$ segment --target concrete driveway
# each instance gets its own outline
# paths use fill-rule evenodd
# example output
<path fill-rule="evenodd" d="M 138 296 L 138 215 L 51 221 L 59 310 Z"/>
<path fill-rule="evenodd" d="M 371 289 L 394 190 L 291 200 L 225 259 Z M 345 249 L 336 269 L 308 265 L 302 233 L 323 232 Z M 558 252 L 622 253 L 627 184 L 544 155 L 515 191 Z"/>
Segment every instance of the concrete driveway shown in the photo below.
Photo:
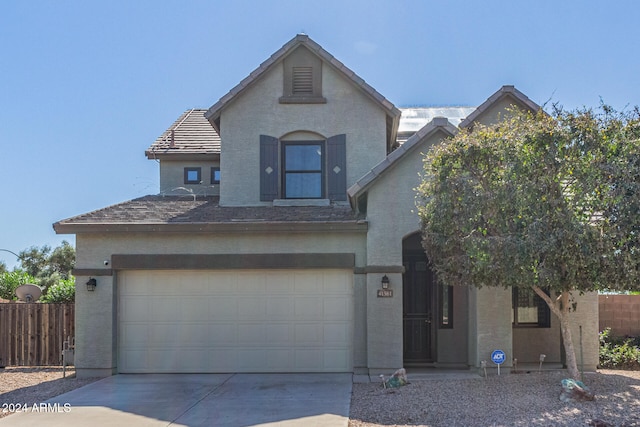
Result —
<path fill-rule="evenodd" d="M 0 420 L 0 426 L 56 426 L 65 427 L 88 426 L 93 427 L 116 426 L 256 426 L 347 426 L 352 386 L 352 374 L 150 374 L 136 375 L 128 374 L 109 377 L 49 400 L 40 412 L 17 413 Z"/>

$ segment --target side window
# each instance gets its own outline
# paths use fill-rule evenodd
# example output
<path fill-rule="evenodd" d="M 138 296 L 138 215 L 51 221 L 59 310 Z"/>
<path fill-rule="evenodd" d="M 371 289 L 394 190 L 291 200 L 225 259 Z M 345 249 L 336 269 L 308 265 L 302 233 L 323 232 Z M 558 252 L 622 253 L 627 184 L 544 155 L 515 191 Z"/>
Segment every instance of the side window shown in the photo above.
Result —
<path fill-rule="evenodd" d="M 550 327 L 550 310 L 546 302 L 535 293 L 532 289 L 526 288 L 518 288 L 514 287 L 512 290 L 512 322 L 514 327 L 537 327 L 546 328 Z M 548 291 L 544 291 L 548 294 Z"/>
<path fill-rule="evenodd" d="M 219 184 L 220 182 L 220 168 L 218 167 L 212 167 L 211 170 L 211 184 Z"/>
<path fill-rule="evenodd" d="M 440 318 L 439 327 L 442 329 L 449 329 L 453 328 L 453 286 L 440 285 L 439 294 L 439 306 Z"/>
<path fill-rule="evenodd" d="M 200 184 L 201 182 L 201 168 L 199 167 L 185 167 L 184 170 L 184 184 Z"/>

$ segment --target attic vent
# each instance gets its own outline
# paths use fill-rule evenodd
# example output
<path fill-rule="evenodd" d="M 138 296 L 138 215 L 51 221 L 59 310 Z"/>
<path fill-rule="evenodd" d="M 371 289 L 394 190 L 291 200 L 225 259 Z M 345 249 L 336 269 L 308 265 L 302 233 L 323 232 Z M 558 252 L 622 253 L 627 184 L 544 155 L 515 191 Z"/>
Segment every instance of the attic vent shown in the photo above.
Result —
<path fill-rule="evenodd" d="M 313 95 L 313 67 L 293 67 L 293 95 Z"/>

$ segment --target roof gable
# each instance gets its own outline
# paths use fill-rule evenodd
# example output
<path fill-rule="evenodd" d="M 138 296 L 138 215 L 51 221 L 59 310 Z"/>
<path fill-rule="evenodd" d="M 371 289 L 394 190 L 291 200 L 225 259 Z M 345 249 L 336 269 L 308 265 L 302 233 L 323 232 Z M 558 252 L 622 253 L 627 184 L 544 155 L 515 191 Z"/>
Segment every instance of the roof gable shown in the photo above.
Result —
<path fill-rule="evenodd" d="M 512 85 L 505 85 L 492 95 L 464 120 L 459 125 L 460 128 L 466 128 L 479 121 L 488 114 L 490 114 L 492 108 L 502 102 L 508 101 L 512 105 L 534 112 L 540 111 L 541 107 L 530 99 L 523 93 L 517 89 Z"/>
<path fill-rule="evenodd" d="M 459 130 L 444 117 L 436 117 L 412 136 L 403 144 L 387 156 L 384 160 L 379 163 L 347 190 L 348 195 L 353 207 L 355 204 L 355 200 L 368 189 L 389 170 L 409 155 L 421 142 L 440 131 L 449 136 L 454 136 Z"/>
<path fill-rule="evenodd" d="M 303 46 L 321 59 L 324 64 L 331 67 L 365 93 L 369 98 L 380 106 L 386 113 L 388 118 L 391 122 L 393 131 L 391 137 L 395 140 L 395 132 L 401 113 L 394 105 L 356 74 L 305 34 L 298 34 L 273 54 L 256 69 L 207 110 L 204 116 L 219 132 L 219 119 L 222 112 L 229 103 L 244 92 L 266 73 L 299 47 Z"/>

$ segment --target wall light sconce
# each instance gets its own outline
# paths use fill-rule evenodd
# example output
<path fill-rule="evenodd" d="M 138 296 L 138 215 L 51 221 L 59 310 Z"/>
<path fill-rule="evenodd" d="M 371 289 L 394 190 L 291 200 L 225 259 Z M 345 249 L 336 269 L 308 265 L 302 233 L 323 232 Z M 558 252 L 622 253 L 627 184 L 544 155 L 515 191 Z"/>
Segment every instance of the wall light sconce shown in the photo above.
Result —
<path fill-rule="evenodd" d="M 91 278 L 86 282 L 87 290 L 93 292 L 95 289 L 97 285 L 97 282 L 95 278 Z"/>
<path fill-rule="evenodd" d="M 389 287 L 389 283 L 390 283 L 389 279 L 387 275 L 384 275 L 381 280 L 381 283 L 382 289 L 388 289 Z"/>

